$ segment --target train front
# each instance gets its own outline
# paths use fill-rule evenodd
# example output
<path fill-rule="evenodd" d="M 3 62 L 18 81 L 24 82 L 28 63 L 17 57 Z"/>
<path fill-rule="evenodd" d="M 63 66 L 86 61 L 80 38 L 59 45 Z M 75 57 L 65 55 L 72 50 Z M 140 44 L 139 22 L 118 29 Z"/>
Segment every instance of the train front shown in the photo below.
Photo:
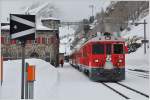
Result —
<path fill-rule="evenodd" d="M 100 40 L 99 38 L 99 41 L 91 43 L 92 51 L 92 56 L 90 57 L 91 61 L 90 65 L 91 67 L 89 76 L 92 80 L 97 81 L 120 81 L 125 79 L 125 52 L 124 47 L 125 49 L 125 43 L 123 39 L 110 36 L 104 36 L 103 38 L 102 36 Z"/>

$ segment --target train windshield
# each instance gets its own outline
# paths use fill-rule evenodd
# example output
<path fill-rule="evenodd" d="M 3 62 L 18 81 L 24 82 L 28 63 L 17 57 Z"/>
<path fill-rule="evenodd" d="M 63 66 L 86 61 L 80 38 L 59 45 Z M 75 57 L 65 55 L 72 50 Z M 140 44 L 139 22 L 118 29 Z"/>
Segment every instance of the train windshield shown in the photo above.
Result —
<path fill-rule="evenodd" d="M 114 44 L 114 49 L 113 47 L 114 51 L 114 54 L 123 54 L 123 44 Z"/>
<path fill-rule="evenodd" d="M 104 54 L 104 44 L 93 44 L 92 49 L 92 53 L 95 54 Z"/>

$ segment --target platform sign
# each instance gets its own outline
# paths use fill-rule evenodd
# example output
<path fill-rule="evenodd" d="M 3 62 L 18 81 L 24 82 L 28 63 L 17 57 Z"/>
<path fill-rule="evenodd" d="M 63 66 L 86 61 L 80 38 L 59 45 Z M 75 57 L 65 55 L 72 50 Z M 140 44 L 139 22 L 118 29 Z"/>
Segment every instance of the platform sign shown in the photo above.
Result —
<path fill-rule="evenodd" d="M 36 29 L 35 19 L 35 15 L 26 15 L 14 14 L 10 14 L 10 37 L 11 39 L 22 40 L 35 40 L 35 34 L 36 30 L 35 27 Z"/>
<path fill-rule="evenodd" d="M 10 14 L 10 38 L 12 39 L 19 40 L 21 41 L 22 51 L 22 73 L 21 88 L 21 99 L 27 98 L 25 97 L 26 95 L 25 90 L 27 82 L 25 81 L 26 79 L 26 74 L 25 59 L 25 45 L 27 40 L 35 40 L 36 25 L 35 22 L 35 15 L 26 15 L 14 14 Z"/>

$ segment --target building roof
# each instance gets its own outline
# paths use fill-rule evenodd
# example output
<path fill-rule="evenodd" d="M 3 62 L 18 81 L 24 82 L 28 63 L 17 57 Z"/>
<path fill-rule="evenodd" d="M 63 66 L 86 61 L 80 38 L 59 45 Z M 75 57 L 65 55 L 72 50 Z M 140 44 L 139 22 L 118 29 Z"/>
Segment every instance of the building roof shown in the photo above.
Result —
<path fill-rule="evenodd" d="M 41 18 L 41 22 L 43 20 L 50 20 L 61 21 L 57 18 L 53 17 L 49 17 L 45 18 Z"/>
<path fill-rule="evenodd" d="M 36 30 L 46 30 L 50 31 L 55 30 L 50 28 L 49 28 L 39 24 L 37 25 L 36 26 Z"/>
<path fill-rule="evenodd" d="M 1 30 L 9 30 L 10 29 L 10 25 L 4 25 L 6 26 L 1 26 Z"/>

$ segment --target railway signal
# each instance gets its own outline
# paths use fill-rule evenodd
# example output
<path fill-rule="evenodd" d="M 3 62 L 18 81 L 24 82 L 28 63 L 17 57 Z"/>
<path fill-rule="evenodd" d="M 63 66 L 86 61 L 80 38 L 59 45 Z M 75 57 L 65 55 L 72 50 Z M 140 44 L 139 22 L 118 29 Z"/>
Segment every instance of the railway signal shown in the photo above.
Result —
<path fill-rule="evenodd" d="M 10 38 L 13 39 L 21 41 L 22 51 L 22 75 L 21 90 L 21 99 L 25 99 L 24 98 L 26 99 L 25 95 L 26 95 L 25 87 L 27 83 L 26 78 L 26 74 L 25 70 L 26 72 L 25 61 L 25 45 L 27 40 L 35 40 L 35 33 L 36 31 L 35 27 L 36 29 L 35 19 L 35 15 L 28 15 L 14 14 L 10 14 Z"/>
<path fill-rule="evenodd" d="M 10 14 L 10 38 L 13 39 L 22 40 L 20 41 L 25 40 L 23 41 L 28 40 L 35 40 L 35 29 L 36 31 L 35 26 L 36 26 L 35 23 L 35 15 L 22 15 L 14 14 Z"/>

